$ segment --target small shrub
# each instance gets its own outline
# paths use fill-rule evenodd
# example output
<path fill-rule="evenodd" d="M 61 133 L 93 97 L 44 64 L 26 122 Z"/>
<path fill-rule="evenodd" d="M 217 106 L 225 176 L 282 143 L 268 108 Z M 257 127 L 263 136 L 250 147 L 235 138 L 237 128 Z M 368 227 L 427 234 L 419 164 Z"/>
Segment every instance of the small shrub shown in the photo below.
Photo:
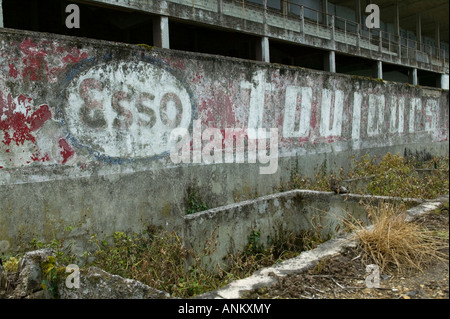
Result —
<path fill-rule="evenodd" d="M 186 214 L 193 214 L 202 211 L 206 210 L 209 208 L 207 204 L 203 202 L 200 195 L 199 195 L 197 190 L 193 188 L 189 188 L 188 191 L 186 207 Z"/>
<path fill-rule="evenodd" d="M 4 261 L 3 267 L 4 265 L 4 270 L 7 272 L 17 272 L 18 268 L 18 265 L 19 261 L 16 257 L 12 256 L 5 262 Z"/>
<path fill-rule="evenodd" d="M 373 195 L 418 198 L 431 199 L 443 194 L 448 193 L 448 174 L 441 172 L 436 172 L 432 175 L 421 177 L 420 178 L 412 161 L 407 161 L 404 157 L 387 153 L 377 165 L 372 162 L 362 161 L 356 165 L 357 175 L 367 176 L 367 174 L 373 175 L 372 181 L 368 184 L 367 189 L 368 193 Z M 442 160 L 432 159 L 436 163 Z"/>
<path fill-rule="evenodd" d="M 73 230 L 74 226 L 66 226 L 64 229 L 63 235 L 60 240 L 55 238 L 50 242 L 43 242 L 35 238 L 29 242 L 27 250 L 32 250 L 46 248 L 51 248 L 55 253 L 56 261 L 60 264 L 66 265 L 79 263 L 78 256 L 72 252 L 73 242 L 67 240 L 66 236 L 69 232 Z"/>
<path fill-rule="evenodd" d="M 364 257 L 366 264 L 375 263 L 379 266 L 381 271 L 404 273 L 416 270 L 422 271 L 427 266 L 438 260 L 442 260 L 444 255 L 438 251 L 442 246 L 442 240 L 437 239 L 432 232 L 424 229 L 418 224 L 406 221 L 406 210 L 403 205 L 397 206 L 385 203 L 378 206 L 380 207 L 367 206 L 366 209 L 369 217 L 372 222 L 372 227 L 367 228 L 361 223 L 349 224 L 350 228 L 354 231 L 354 235 L 365 253 Z"/>
<path fill-rule="evenodd" d="M 159 228 L 151 228 L 143 234 L 126 234 L 122 232 L 116 232 L 113 239 L 114 243 L 110 245 L 98 239 L 95 235 L 91 235 L 91 241 L 97 245 L 98 249 L 93 255 L 95 259 L 91 265 L 101 268 L 108 272 L 140 281 L 152 287 L 169 292 L 173 297 L 187 298 L 219 288 L 235 280 L 249 276 L 255 271 L 294 256 L 303 251 L 310 242 L 312 234 L 304 237 L 280 231 L 278 235 L 272 240 L 268 240 L 266 248 L 261 241 L 259 230 L 254 230 L 249 234 L 247 246 L 237 253 L 227 256 L 228 265 L 226 269 L 217 265 L 213 267 L 204 264 L 205 258 L 215 251 L 217 244 L 214 231 L 206 242 L 203 250 L 197 253 L 185 248 L 180 237 L 174 232 L 169 232 Z"/>
<path fill-rule="evenodd" d="M 113 237 L 114 243 L 110 245 L 98 239 L 96 235 L 91 235 L 91 242 L 96 243 L 98 248 L 93 255 L 95 259 L 92 264 L 108 272 L 140 281 L 152 287 L 166 291 L 176 297 L 187 298 L 219 287 L 221 279 L 203 266 L 203 257 L 211 253 L 217 243 L 211 239 L 206 242 L 203 253 L 197 254 L 185 247 L 180 237 L 174 232 L 169 232 L 159 228 L 151 227 L 142 234 L 126 234 L 122 232 L 116 232 Z M 192 264 L 189 268 L 188 261 Z"/>
<path fill-rule="evenodd" d="M 58 288 L 57 290 L 58 283 L 65 274 L 65 267 L 62 266 L 58 267 L 56 257 L 50 255 L 46 260 L 41 263 L 42 275 L 43 277 L 41 285 L 44 290 L 48 290 L 54 297 L 58 297 Z"/>
<path fill-rule="evenodd" d="M 323 166 L 315 170 L 314 179 L 297 173 L 293 174 L 288 182 L 282 184 L 278 190 L 282 191 L 294 189 L 305 189 L 321 191 L 332 191 L 330 185 L 332 180 L 339 182 L 346 179 L 367 177 L 371 177 L 370 181 L 365 189 L 360 192 L 366 195 L 405 197 L 413 198 L 432 199 L 444 194 L 448 194 L 449 184 L 448 174 L 449 164 L 449 157 L 430 157 L 430 155 L 421 155 L 416 161 L 414 156 L 408 153 L 408 157 L 403 157 L 397 154 L 388 153 L 380 159 L 376 156 L 364 155 L 358 160 L 353 159 L 351 168 L 346 175 L 341 167 L 337 172 L 328 172 Z M 421 176 L 416 171 L 418 167 L 423 168 L 435 169 L 432 174 Z M 355 190 L 350 189 L 350 192 L 355 192 Z"/>

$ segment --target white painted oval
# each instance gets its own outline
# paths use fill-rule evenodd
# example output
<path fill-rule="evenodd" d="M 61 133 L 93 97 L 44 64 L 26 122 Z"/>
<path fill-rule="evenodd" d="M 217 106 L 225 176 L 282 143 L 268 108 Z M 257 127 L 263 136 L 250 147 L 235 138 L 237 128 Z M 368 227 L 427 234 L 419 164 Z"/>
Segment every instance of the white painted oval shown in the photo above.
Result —
<path fill-rule="evenodd" d="M 189 128 L 192 116 L 192 106 L 190 97 L 188 92 L 181 82 L 171 73 L 163 68 L 144 61 L 134 62 L 114 61 L 107 63 L 99 64 L 82 72 L 69 83 L 66 89 L 65 122 L 71 135 L 77 139 L 79 144 L 90 147 L 94 152 L 114 158 L 134 158 L 151 157 L 169 151 L 171 146 L 169 138 L 171 130 L 175 128 Z M 92 119 L 93 114 L 102 119 L 92 126 L 86 119 Z M 117 105 L 127 110 L 128 117 L 118 112 Z M 118 122 L 129 125 L 117 126 Z M 94 127 L 100 123 L 104 123 L 99 127 Z M 115 101 L 116 109 L 112 106 Z M 155 114 L 150 116 L 146 113 Z"/>

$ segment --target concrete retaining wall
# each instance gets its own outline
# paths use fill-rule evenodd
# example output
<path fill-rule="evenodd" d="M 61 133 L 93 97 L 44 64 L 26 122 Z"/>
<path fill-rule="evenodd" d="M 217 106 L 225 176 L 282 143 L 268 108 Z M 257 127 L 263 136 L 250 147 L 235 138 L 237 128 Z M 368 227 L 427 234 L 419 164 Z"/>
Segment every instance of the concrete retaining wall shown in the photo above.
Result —
<path fill-rule="evenodd" d="M 36 237 L 49 240 L 66 226 L 76 226 L 79 231 L 73 236 L 83 236 L 87 233 L 108 234 L 116 230 L 139 230 L 149 223 L 177 228 L 182 226 L 188 187 L 194 186 L 210 208 L 240 200 L 271 194 L 282 181 L 287 181 L 294 169 L 305 174 L 312 174 L 314 168 L 326 162 L 328 169 L 349 165 L 349 155 L 424 150 L 433 154 L 448 154 L 448 91 L 385 82 L 363 78 L 228 58 L 23 31 L 1 29 L 0 38 L 0 240 L 8 240 L 13 246 Z M 186 145 L 170 138 L 174 128 L 189 134 Z M 170 150 L 185 151 L 184 162 L 177 163 L 170 155 Z M 240 141 L 239 133 L 245 137 L 243 148 L 229 147 L 234 139 Z M 229 155 L 242 150 L 240 161 Z"/>
<path fill-rule="evenodd" d="M 184 226 L 183 237 L 186 247 L 192 248 L 203 257 L 205 264 L 214 267 L 218 264 L 227 267 L 227 256 L 244 250 L 251 241 L 255 245 L 259 245 L 266 248 L 280 240 L 285 242 L 289 235 L 309 234 L 317 240 L 326 241 L 344 230 L 344 220 L 353 222 L 359 220 L 365 224 L 369 223 L 365 205 L 371 205 L 377 207 L 382 203 L 403 203 L 409 206 L 421 204 L 421 200 L 417 199 L 376 196 L 367 196 L 352 194 L 338 195 L 333 192 L 324 192 L 304 190 L 292 190 L 220 207 L 184 216 Z M 205 248 L 209 249 L 210 253 L 203 256 Z M 252 234 L 254 239 L 249 240 Z"/>
<path fill-rule="evenodd" d="M 357 219 L 366 220 L 366 214 L 363 207 L 359 205 L 360 198 L 344 201 L 344 197 L 330 192 L 321 192 L 297 190 L 293 190 L 225 206 L 185 216 L 185 224 L 183 238 L 186 246 L 194 249 L 201 256 L 206 246 L 212 252 L 203 256 L 205 264 L 214 266 L 220 263 L 223 267 L 227 266 L 226 256 L 242 251 L 250 242 L 249 236 L 253 235 L 253 244 L 267 248 L 278 240 L 286 240 L 289 235 L 298 235 L 302 232 L 310 232 L 319 239 L 327 240 L 339 230 L 338 225 L 342 226 L 342 220 L 350 215 Z M 213 244 L 209 247 L 207 243 Z"/>

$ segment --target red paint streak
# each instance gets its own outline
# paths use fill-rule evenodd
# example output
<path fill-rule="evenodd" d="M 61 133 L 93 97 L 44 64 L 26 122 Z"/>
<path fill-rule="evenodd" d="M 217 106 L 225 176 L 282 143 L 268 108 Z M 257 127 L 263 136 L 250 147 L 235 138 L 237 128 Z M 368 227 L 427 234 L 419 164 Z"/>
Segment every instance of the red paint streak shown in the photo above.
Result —
<path fill-rule="evenodd" d="M 209 98 L 205 98 L 202 102 L 199 108 L 199 112 L 206 115 L 206 123 L 211 126 L 222 128 L 231 128 L 236 126 L 236 118 L 234 110 L 234 106 L 231 97 L 221 90 L 215 91 L 213 97 Z"/>
<path fill-rule="evenodd" d="M 309 141 L 309 137 L 299 137 L 299 143 L 304 143 Z"/>
<path fill-rule="evenodd" d="M 312 103 L 311 115 L 310 122 L 310 126 L 312 130 L 315 130 L 316 128 L 316 119 L 317 107 L 317 103 Z"/>
<path fill-rule="evenodd" d="M 36 48 L 37 44 L 33 42 L 30 38 L 28 38 L 21 43 L 19 47 L 23 52 L 28 54 L 31 51 L 30 48 Z"/>
<path fill-rule="evenodd" d="M 225 113 L 222 122 L 222 127 L 228 127 L 231 125 L 236 123 L 236 121 L 234 109 L 233 102 L 230 96 L 226 95 L 227 96 L 223 96 L 223 104 Z"/>
<path fill-rule="evenodd" d="M 202 100 L 201 105 L 200 104 L 198 110 L 200 114 L 205 112 L 206 116 L 206 123 L 214 123 L 214 115 L 213 113 L 208 106 L 208 101 L 206 100 Z"/>
<path fill-rule="evenodd" d="M 87 52 L 82 52 L 76 47 L 66 47 L 57 45 L 55 42 L 48 41 L 34 42 L 30 39 L 26 39 L 20 44 L 15 43 L 11 45 L 11 51 L 5 53 L 8 58 L 9 70 L 9 77 L 16 78 L 20 75 L 25 79 L 35 81 L 56 81 L 57 75 L 62 71 L 64 71 L 67 65 L 79 62 L 79 61 L 88 57 Z M 16 50 L 13 49 L 18 46 L 22 53 L 17 55 Z"/>
<path fill-rule="evenodd" d="M 221 129 L 220 131 L 222 135 L 222 149 L 226 151 L 226 141 L 228 141 L 232 138 L 233 139 L 231 148 L 233 152 L 239 150 L 237 149 L 241 146 L 239 144 L 238 146 L 238 141 L 242 141 L 245 139 L 249 140 L 246 129 L 238 129 L 236 128 L 227 134 L 227 129 Z"/>
<path fill-rule="evenodd" d="M 22 76 L 24 79 L 28 77 L 34 81 L 41 79 L 41 75 L 39 72 L 42 66 L 46 68 L 46 64 L 44 58 L 46 55 L 45 49 L 38 50 L 36 46 L 39 46 L 30 39 L 26 39 L 19 47 L 26 56 L 21 60 L 25 66 L 22 72 Z"/>
<path fill-rule="evenodd" d="M 50 157 L 48 153 L 46 153 L 43 157 L 39 157 L 39 154 L 33 154 L 31 157 L 32 160 L 36 162 L 37 161 L 45 162 L 46 161 L 50 161 Z"/>
<path fill-rule="evenodd" d="M 16 65 L 10 64 L 9 65 L 9 75 L 14 78 L 17 78 L 18 74 L 18 72 L 15 66 Z"/>
<path fill-rule="evenodd" d="M 20 104 L 31 103 L 32 101 L 32 99 L 30 98 L 28 98 L 21 94 L 20 96 L 19 94 L 18 100 Z M 28 113 L 28 108 L 27 111 Z"/>
<path fill-rule="evenodd" d="M 277 119 L 276 122 L 277 127 L 283 127 L 284 119 L 284 114 L 280 114 Z"/>
<path fill-rule="evenodd" d="M 193 78 L 192 77 L 192 82 L 197 83 L 201 81 L 203 77 L 203 76 L 199 74 L 195 74 Z"/>
<path fill-rule="evenodd" d="M 23 64 L 26 65 L 22 72 L 22 76 L 25 80 L 28 76 L 30 80 L 35 81 L 41 80 L 41 75 L 39 72 L 42 67 L 46 68 L 44 58 L 45 53 L 41 52 L 37 53 L 23 59 Z"/>
<path fill-rule="evenodd" d="M 60 152 L 63 158 L 62 164 L 65 164 L 69 158 L 73 156 L 74 155 L 74 151 L 72 148 L 65 139 L 61 138 L 59 141 L 59 147 L 63 149 Z"/>
<path fill-rule="evenodd" d="M 182 70 L 186 70 L 186 68 L 182 61 L 180 60 L 178 60 L 166 59 L 166 62 L 173 68 Z"/>
<path fill-rule="evenodd" d="M 4 133 L 4 138 L 3 143 L 9 146 L 13 140 L 17 145 L 21 144 L 23 145 L 25 141 L 30 141 L 35 144 L 35 137 L 31 133 L 31 131 L 27 124 L 27 120 L 26 116 L 22 113 L 13 113 L 13 115 L 5 119 L 0 121 L 0 128 Z M 13 131 L 12 136 L 10 133 L 11 129 Z"/>
<path fill-rule="evenodd" d="M 26 140 L 35 143 L 35 137 L 30 133 L 41 127 L 47 120 L 51 118 L 51 113 L 47 105 L 42 105 L 35 111 L 31 115 L 32 99 L 21 95 L 17 98 L 18 103 L 25 107 L 25 114 L 22 112 L 14 112 L 17 106 L 10 93 L 5 100 L 1 91 L 0 92 L 0 129 L 4 134 L 3 144 L 10 145 L 12 141 L 17 145 L 24 144 Z"/>
<path fill-rule="evenodd" d="M 64 51 L 64 47 L 60 46 L 58 46 L 55 51 L 57 52 L 55 53 L 63 53 Z"/>
<path fill-rule="evenodd" d="M 328 143 L 332 143 L 344 140 L 342 137 L 338 136 L 326 136 L 328 137 L 324 137 L 325 142 Z"/>
<path fill-rule="evenodd" d="M 40 128 L 47 120 L 51 118 L 52 115 L 50 110 L 49 109 L 48 105 L 41 105 L 38 110 L 37 110 L 31 115 L 30 126 L 30 131 L 34 131 Z"/>
<path fill-rule="evenodd" d="M 77 48 L 75 51 L 75 55 L 70 54 L 70 53 L 63 57 L 62 61 L 65 63 L 76 63 L 83 59 L 87 58 L 87 53 L 83 52 L 80 56 L 80 52 Z"/>

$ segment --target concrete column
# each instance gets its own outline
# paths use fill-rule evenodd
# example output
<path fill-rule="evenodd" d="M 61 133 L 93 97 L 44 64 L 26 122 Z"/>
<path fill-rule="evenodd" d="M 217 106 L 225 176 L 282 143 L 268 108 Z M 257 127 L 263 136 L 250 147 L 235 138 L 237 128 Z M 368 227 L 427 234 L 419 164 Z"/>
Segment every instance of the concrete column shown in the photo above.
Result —
<path fill-rule="evenodd" d="M 383 45 L 383 35 L 381 29 L 379 31 L 379 52 L 382 53 Z"/>
<path fill-rule="evenodd" d="M 304 16 L 304 6 L 302 6 L 300 7 L 300 11 L 301 27 L 301 31 L 304 36 L 305 29 Z"/>
<path fill-rule="evenodd" d="M 283 16 L 286 16 L 288 13 L 288 0 L 281 0 L 281 4 Z"/>
<path fill-rule="evenodd" d="M 372 76 L 373 77 L 379 79 L 383 79 L 382 61 L 376 61 L 376 62 L 373 67 Z"/>
<path fill-rule="evenodd" d="M 323 24 L 327 26 L 329 25 L 328 20 L 328 0 L 322 0 L 322 4 L 323 20 Z"/>
<path fill-rule="evenodd" d="M 223 0 L 218 0 L 218 9 L 217 9 L 219 14 L 222 14 L 223 12 Z"/>
<path fill-rule="evenodd" d="M 335 51 L 329 51 L 325 56 L 324 64 L 325 70 L 326 71 L 334 73 L 336 72 L 335 53 Z"/>
<path fill-rule="evenodd" d="M 268 37 L 264 36 L 265 37 L 261 37 L 261 41 L 258 42 L 256 50 L 256 59 L 259 61 L 270 63 L 270 54 L 269 41 Z"/>
<path fill-rule="evenodd" d="M 357 27 L 357 37 L 356 42 L 357 40 L 356 45 L 359 52 L 360 50 L 361 35 L 361 31 L 362 29 L 361 24 L 358 24 Z"/>
<path fill-rule="evenodd" d="M 335 49 L 335 17 L 334 15 L 330 17 L 331 36 L 331 39 L 333 43 L 332 46 L 333 44 L 333 49 Z"/>
<path fill-rule="evenodd" d="M 157 47 L 170 49 L 169 28 L 169 22 L 168 17 L 160 16 L 156 17 L 153 21 L 153 45 Z"/>
<path fill-rule="evenodd" d="M 400 36 L 400 25 L 399 10 L 399 6 L 397 1 L 394 8 L 394 33 L 396 36 Z"/>
<path fill-rule="evenodd" d="M 264 34 L 265 36 L 268 32 L 267 20 L 268 20 L 267 4 L 267 0 L 265 0 L 263 1 L 264 11 L 263 18 L 264 30 Z"/>
<path fill-rule="evenodd" d="M 421 15 L 419 14 L 417 14 L 416 21 L 416 37 L 418 45 L 418 47 L 417 49 L 422 51 L 422 43 L 421 26 Z"/>
<path fill-rule="evenodd" d="M 447 74 L 441 74 L 440 81 L 440 88 L 442 89 L 449 90 L 449 75 Z"/>
<path fill-rule="evenodd" d="M 418 79 L 417 70 L 416 68 L 409 70 L 409 83 L 413 85 L 418 85 Z"/>
<path fill-rule="evenodd" d="M 395 4 L 394 11 L 394 34 L 396 37 L 397 42 L 398 40 L 398 46 L 397 51 L 398 49 L 398 58 L 401 59 L 402 53 L 401 47 L 400 30 L 400 26 L 399 9 L 398 0 Z"/>
<path fill-rule="evenodd" d="M 3 28 L 4 26 L 3 13 L 2 4 L 2 0 L 0 0 L 0 28 Z"/>
<path fill-rule="evenodd" d="M 362 19 L 361 4 L 361 0 L 355 0 L 355 13 L 356 23 L 361 24 L 362 24 Z"/>
<path fill-rule="evenodd" d="M 436 21 L 435 24 L 435 40 L 437 52 L 436 56 L 440 56 L 440 28 L 439 21 Z"/>

